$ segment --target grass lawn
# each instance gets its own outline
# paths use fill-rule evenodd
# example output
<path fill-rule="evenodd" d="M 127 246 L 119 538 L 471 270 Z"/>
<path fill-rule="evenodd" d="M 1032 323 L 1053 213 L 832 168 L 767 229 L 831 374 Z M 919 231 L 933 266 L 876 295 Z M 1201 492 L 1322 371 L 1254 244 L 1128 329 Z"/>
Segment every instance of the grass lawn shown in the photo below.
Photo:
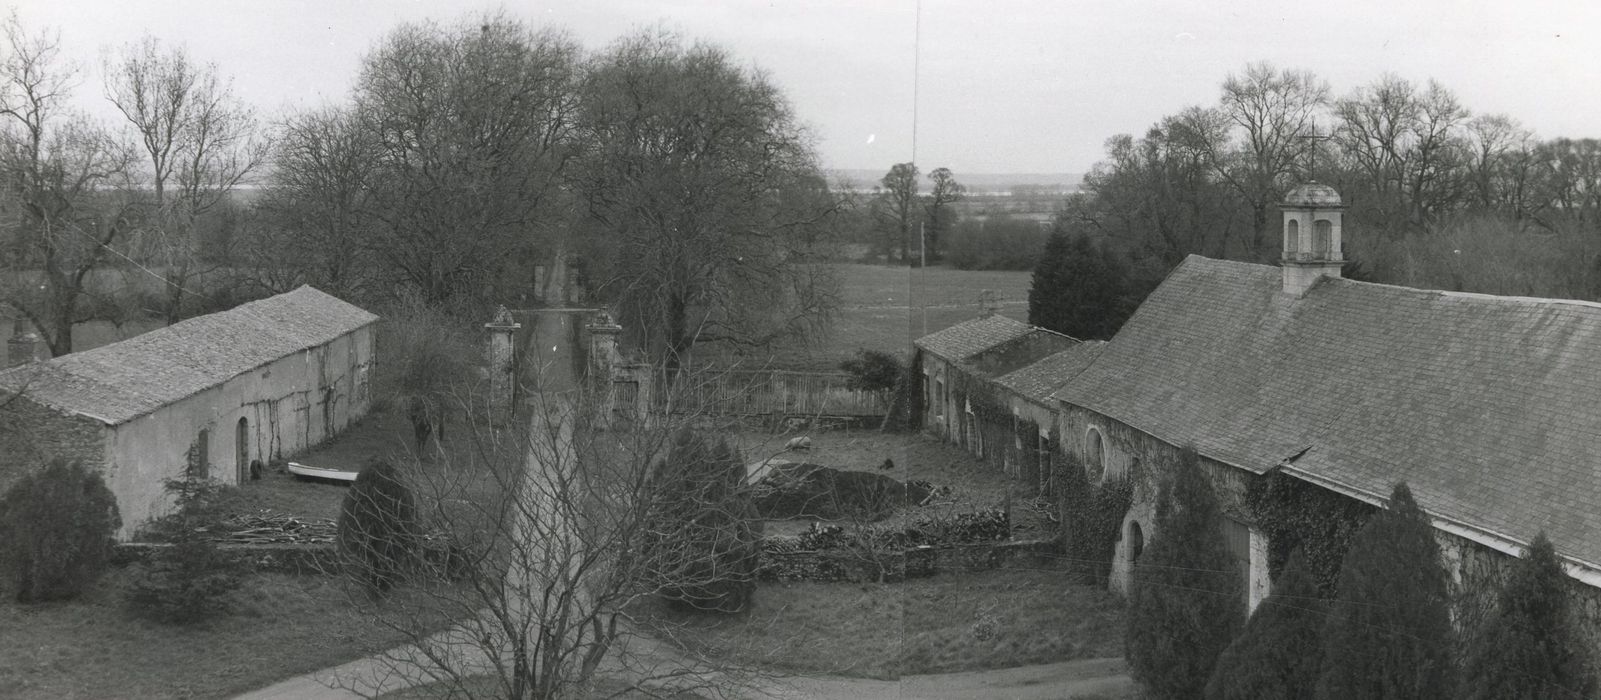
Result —
<path fill-rule="evenodd" d="M 727 656 L 732 660 L 788 673 L 820 673 L 875 678 L 988 669 L 1089 658 L 1121 656 L 1125 614 L 1120 599 L 1101 589 L 1070 584 L 1065 571 L 1007 569 L 965 574 L 951 574 L 893 584 L 805 583 L 769 584 L 759 588 L 752 611 L 736 617 L 690 616 L 652 602 L 641 611 L 671 629 L 673 638 L 688 647 Z"/>
<path fill-rule="evenodd" d="M 23 699 L 96 698 L 224 698 L 398 645 L 405 641 L 397 634 L 357 614 L 349 607 L 341 579 L 260 574 L 247 578 L 245 586 L 233 594 L 236 608 L 232 615 L 191 627 L 164 626 L 129 616 L 120 603 L 120 588 L 133 569 L 112 570 L 83 601 L 25 606 L 3 599 L 0 609 L 0 675 L 0 696 Z"/>
<path fill-rule="evenodd" d="M 372 458 L 385 458 L 404 465 L 415 459 L 414 437 L 410 423 L 403 410 L 392 408 L 374 411 L 333 439 L 288 460 L 316 466 L 358 470 Z M 265 509 L 304 518 L 337 519 L 348 485 L 336 482 L 297 479 L 280 465 L 265 470 L 261 480 L 250 483 L 228 495 L 224 508 L 231 512 L 250 513 Z M 443 445 L 452 464 L 465 464 L 472 461 L 472 448 L 464 430 L 454 423 Z M 425 467 L 439 463 L 441 459 L 430 442 L 423 463 Z"/>
<path fill-rule="evenodd" d="M 858 348 L 872 349 L 906 356 L 913 339 L 979 316 L 983 289 L 993 290 L 1003 315 L 1025 321 L 1027 316 L 1027 295 L 1032 273 L 1021 271 L 965 271 L 936 267 L 916 270 L 904 267 L 863 264 L 838 264 L 841 284 L 841 305 L 830 332 L 811 347 L 788 346 L 738 360 L 742 367 L 829 371 L 837 370 L 840 361 L 853 357 Z M 703 359 L 719 362 L 731 361 L 710 348 L 701 353 Z"/>

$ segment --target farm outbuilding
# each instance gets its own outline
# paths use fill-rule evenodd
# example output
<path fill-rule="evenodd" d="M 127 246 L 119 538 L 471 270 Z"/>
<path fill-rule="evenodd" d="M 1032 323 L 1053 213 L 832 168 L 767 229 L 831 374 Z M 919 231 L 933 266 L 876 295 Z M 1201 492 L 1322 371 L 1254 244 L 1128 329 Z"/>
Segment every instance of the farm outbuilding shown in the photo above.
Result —
<path fill-rule="evenodd" d="M 248 482 L 252 464 L 283 457 L 329 438 L 366 413 L 369 404 L 375 315 L 306 285 L 293 291 L 185 321 L 117 343 L 0 371 L 0 395 L 9 396 L 0 430 L 0 491 L 21 474 L 56 457 L 98 466 L 119 503 L 125 538 L 138 524 L 167 512 L 171 505 L 163 483 L 188 474 L 231 484 Z"/>
<path fill-rule="evenodd" d="M 1026 371 L 1038 364 L 1064 371 L 1075 364 L 1086 364 L 1100 344 L 1088 345 L 1068 336 L 991 313 L 914 340 L 915 362 L 922 374 L 922 424 L 926 430 L 971 452 L 1031 485 L 1040 485 L 1048 471 L 1038 469 L 1040 452 L 1049 448 L 1048 429 L 1054 423 L 1049 392 L 1066 381 Z"/>

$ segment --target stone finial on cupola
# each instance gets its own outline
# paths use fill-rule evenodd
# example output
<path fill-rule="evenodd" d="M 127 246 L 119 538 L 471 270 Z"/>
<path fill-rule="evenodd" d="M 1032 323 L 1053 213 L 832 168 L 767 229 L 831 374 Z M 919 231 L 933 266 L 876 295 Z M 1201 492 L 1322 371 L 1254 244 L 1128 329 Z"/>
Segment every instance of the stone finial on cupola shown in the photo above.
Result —
<path fill-rule="evenodd" d="M 1322 276 L 1339 278 L 1343 263 L 1341 222 L 1344 206 L 1340 194 L 1330 186 L 1310 181 L 1291 190 L 1280 206 L 1283 219 L 1283 254 L 1281 262 L 1284 292 L 1300 296 Z"/>

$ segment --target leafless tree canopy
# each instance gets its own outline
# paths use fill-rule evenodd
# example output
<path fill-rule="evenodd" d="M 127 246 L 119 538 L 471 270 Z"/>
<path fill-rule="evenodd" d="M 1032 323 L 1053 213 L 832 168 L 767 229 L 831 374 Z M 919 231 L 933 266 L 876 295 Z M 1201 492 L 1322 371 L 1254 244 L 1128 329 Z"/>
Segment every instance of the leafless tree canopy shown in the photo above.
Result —
<path fill-rule="evenodd" d="M 586 66 L 577 121 L 583 150 L 571 173 L 573 188 L 583 199 L 590 245 L 583 248 L 584 269 L 598 295 L 619 304 L 623 325 L 644 330 L 644 344 L 657 357 L 680 358 L 694 343 L 717 340 L 758 347 L 781 340 L 799 342 L 818 329 L 833 304 L 833 279 L 815 263 L 826 252 L 827 219 L 838 206 L 819 173 L 810 142 L 780 91 L 763 74 L 741 67 L 723 50 L 705 44 L 686 45 L 674 35 L 646 31 L 616 43 Z"/>
<path fill-rule="evenodd" d="M 745 676 L 741 670 L 702 659 L 658 641 L 673 634 L 652 619 L 632 615 L 638 601 L 671 592 L 701 591 L 717 577 L 726 577 L 706 548 L 682 546 L 685 532 L 703 533 L 707 519 L 675 524 L 662 518 L 664 493 L 654 477 L 682 425 L 675 420 L 648 426 L 636 423 L 599 431 L 591 397 L 578 394 L 545 397 L 514 425 L 491 426 L 465 393 L 457 395 L 470 426 L 453 449 L 406 462 L 401 470 L 416 495 L 420 547 L 394 590 L 381 600 L 367 597 L 365 585 L 353 588 L 354 598 L 379 620 L 407 634 L 412 645 L 392 654 L 397 670 L 420 671 L 463 697 L 485 692 L 482 677 L 492 679 L 490 697 L 554 699 L 578 691 L 601 674 L 631 682 L 682 688 L 727 688 Z M 347 552 L 349 562 L 392 561 L 393 538 L 369 538 L 384 551 Z M 724 506 L 719 499 L 677 505 L 702 512 Z M 748 526 L 748 513 L 735 510 L 717 521 Z M 670 489 L 682 497 L 709 495 L 708 488 Z M 453 624 L 441 633 L 442 620 Z"/>
<path fill-rule="evenodd" d="M 66 108 L 65 102 L 79 80 L 77 67 L 62 57 L 57 33 L 31 33 L 12 15 L 4 22 L 4 54 L 0 69 L 0 165 L 4 178 L 3 237 L 4 291 L 0 298 L 40 330 L 54 355 L 72 352 L 72 325 L 88 317 L 95 299 L 91 274 L 113 254 L 112 247 L 135 226 L 134 198 L 131 187 L 131 151 L 99 124 Z"/>

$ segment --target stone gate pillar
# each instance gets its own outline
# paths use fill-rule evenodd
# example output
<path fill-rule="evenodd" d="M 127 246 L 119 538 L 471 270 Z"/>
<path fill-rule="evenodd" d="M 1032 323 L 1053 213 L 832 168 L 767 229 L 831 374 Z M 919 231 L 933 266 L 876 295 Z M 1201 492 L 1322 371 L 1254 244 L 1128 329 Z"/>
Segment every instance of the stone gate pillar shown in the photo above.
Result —
<path fill-rule="evenodd" d="M 487 350 L 489 381 L 489 391 L 488 404 L 490 419 L 497 422 L 509 418 L 514 412 L 515 384 L 513 347 L 515 334 L 522 326 L 515 322 L 506 307 L 500 306 L 491 321 L 484 325 L 489 334 Z"/>

